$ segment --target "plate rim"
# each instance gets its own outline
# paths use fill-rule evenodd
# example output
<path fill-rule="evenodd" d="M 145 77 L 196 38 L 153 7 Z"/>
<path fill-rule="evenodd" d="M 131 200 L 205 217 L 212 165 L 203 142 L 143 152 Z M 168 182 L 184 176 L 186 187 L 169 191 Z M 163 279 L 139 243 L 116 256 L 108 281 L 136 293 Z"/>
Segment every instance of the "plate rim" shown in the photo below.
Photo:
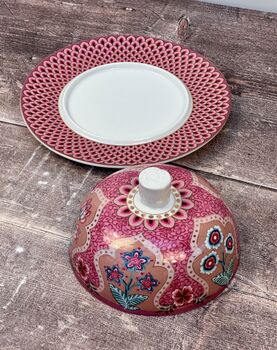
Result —
<path fill-rule="evenodd" d="M 99 163 L 87 162 L 83 160 L 71 157 L 54 149 L 53 149 L 45 143 L 40 139 L 38 137 L 24 120 L 25 125 L 26 124 L 27 128 L 37 141 L 44 146 L 49 150 L 60 156 L 67 159 L 68 160 L 87 165 L 95 167 L 107 168 L 122 169 L 126 167 L 136 167 L 140 165 L 146 165 L 165 164 L 171 162 L 173 162 L 177 160 L 193 153 L 203 147 L 215 138 L 225 125 L 228 119 L 228 117 L 227 116 L 223 123 L 221 128 L 209 139 L 205 142 L 201 144 L 196 148 L 179 156 L 154 163 L 141 163 L 133 165 L 128 164 L 124 165 L 110 165 Z M 21 105 L 20 108 L 21 110 Z"/>
<path fill-rule="evenodd" d="M 37 141 L 51 151 L 67 159 L 78 163 L 98 167 L 120 169 L 127 167 L 131 167 L 148 163 L 124 164 L 120 164 L 112 163 L 114 164 L 97 163 L 76 158 L 67 155 L 53 148 L 37 136 L 28 123 L 24 115 L 23 106 L 23 93 L 30 77 L 38 68 L 43 63 L 59 53 L 71 48 L 75 45 L 79 45 L 83 43 L 88 43 L 92 40 L 98 41 L 101 39 L 113 38 L 117 40 L 121 37 L 125 39 L 129 37 L 148 39 L 160 40 L 165 44 L 170 44 L 174 46 L 178 46 L 183 49 L 187 49 L 190 53 L 194 53 L 202 58 L 211 65 L 223 80 L 229 99 L 229 105 L 224 119 L 221 125 L 216 132 L 212 134 L 210 138 L 209 138 L 198 146 L 190 150 L 175 157 L 168 157 L 168 158 L 151 164 L 165 163 L 172 162 L 191 154 L 203 147 L 215 138 L 224 127 L 228 120 L 230 115 L 232 103 L 232 96 L 231 89 L 224 75 L 211 60 L 206 58 L 206 56 L 191 48 L 180 43 L 154 36 L 141 35 L 135 34 L 108 34 L 104 35 L 100 35 L 95 37 L 91 37 L 77 41 L 78 42 L 71 43 L 55 51 L 44 57 L 26 74 L 21 91 L 19 99 L 20 101 L 20 110 L 23 121 L 27 128 Z M 117 146 L 120 147 L 127 147 L 125 146 Z"/>

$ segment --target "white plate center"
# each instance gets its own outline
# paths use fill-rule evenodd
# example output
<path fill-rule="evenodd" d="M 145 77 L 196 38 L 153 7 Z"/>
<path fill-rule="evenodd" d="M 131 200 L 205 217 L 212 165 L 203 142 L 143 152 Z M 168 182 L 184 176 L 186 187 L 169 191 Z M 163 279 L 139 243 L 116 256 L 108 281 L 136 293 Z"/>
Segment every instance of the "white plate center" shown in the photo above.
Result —
<path fill-rule="evenodd" d="M 174 75 L 158 67 L 140 63 L 124 63 L 114 63 L 96 67 L 82 73 L 69 82 L 64 88 L 59 99 L 59 110 L 62 118 L 69 128 L 84 137 L 100 143 L 116 145 L 132 145 L 150 142 L 164 137 L 172 133 L 185 123 L 192 111 L 192 99 L 188 88 Z"/>

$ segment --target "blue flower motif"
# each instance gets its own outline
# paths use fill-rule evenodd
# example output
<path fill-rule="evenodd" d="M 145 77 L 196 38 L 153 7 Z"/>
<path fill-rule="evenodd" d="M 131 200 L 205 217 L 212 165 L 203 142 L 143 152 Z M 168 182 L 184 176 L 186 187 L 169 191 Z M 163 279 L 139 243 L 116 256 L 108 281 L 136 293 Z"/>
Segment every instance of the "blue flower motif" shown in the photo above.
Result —
<path fill-rule="evenodd" d="M 200 270 L 202 273 L 209 274 L 213 273 L 216 269 L 219 261 L 219 258 L 216 252 L 213 251 L 213 252 L 202 258 L 200 265 Z"/>
<path fill-rule="evenodd" d="M 105 271 L 107 276 L 107 279 L 110 281 L 114 281 L 120 284 L 122 279 L 124 275 L 119 269 L 117 265 L 113 265 L 112 267 L 106 267 Z"/>
<path fill-rule="evenodd" d="M 155 286 L 156 287 L 158 284 L 158 280 L 154 279 L 154 277 L 149 273 L 146 274 L 146 275 L 138 280 L 138 285 L 141 290 L 145 290 L 149 292 L 152 292 Z"/>
<path fill-rule="evenodd" d="M 229 233 L 224 242 L 225 248 L 226 253 L 230 254 L 233 253 L 234 249 L 234 239 L 231 233 Z"/>
<path fill-rule="evenodd" d="M 149 257 L 143 256 L 143 251 L 140 249 L 134 249 L 130 252 L 126 252 L 122 254 L 122 258 L 124 262 L 125 267 L 129 270 L 132 271 L 143 271 L 144 267 L 149 261 L 150 260 Z"/>
<path fill-rule="evenodd" d="M 210 249 L 215 249 L 219 248 L 223 240 L 223 234 L 221 229 L 219 226 L 215 226 L 213 227 L 207 231 L 207 234 L 205 242 L 206 247 Z"/>

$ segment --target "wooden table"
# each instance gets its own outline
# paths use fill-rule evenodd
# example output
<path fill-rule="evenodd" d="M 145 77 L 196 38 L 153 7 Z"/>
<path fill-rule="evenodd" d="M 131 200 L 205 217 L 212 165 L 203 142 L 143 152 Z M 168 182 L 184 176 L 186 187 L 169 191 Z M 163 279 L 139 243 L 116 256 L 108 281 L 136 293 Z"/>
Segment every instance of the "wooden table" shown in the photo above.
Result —
<path fill-rule="evenodd" d="M 0 132 L 1 144 L 0 229 L 1 235 L 0 258 L 0 349 L 63 349 L 148 349 L 172 350 L 191 349 L 277 349 L 277 281 L 276 277 L 277 217 L 276 141 L 277 121 L 277 15 L 179 0 L 157 1 L 120 0 L 87 1 L 2 0 L 0 6 L 1 51 L 0 56 Z M 213 141 L 197 152 L 175 163 L 197 171 L 218 187 L 235 215 L 241 235 L 241 262 L 235 283 L 222 296 L 206 306 L 184 315 L 159 318 L 134 316 L 115 311 L 92 298 L 76 281 L 68 262 L 67 249 L 80 201 L 89 188 L 113 171 L 82 165 L 69 161 L 50 152 L 30 135 L 20 115 L 19 98 L 22 83 L 27 74 L 43 57 L 68 44 L 83 39 L 109 33 L 125 33 L 144 34 L 182 42 L 211 59 L 225 74 L 233 91 L 233 106 L 230 118 L 224 129 Z M 189 35 L 176 39 L 176 23 L 182 13 L 189 17 L 191 23 Z"/>

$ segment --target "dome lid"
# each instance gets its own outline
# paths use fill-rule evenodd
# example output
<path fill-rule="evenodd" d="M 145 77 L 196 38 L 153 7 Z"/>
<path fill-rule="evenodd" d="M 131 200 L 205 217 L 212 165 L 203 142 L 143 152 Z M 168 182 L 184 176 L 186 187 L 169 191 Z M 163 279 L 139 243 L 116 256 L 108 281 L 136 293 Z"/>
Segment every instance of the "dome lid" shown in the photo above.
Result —
<path fill-rule="evenodd" d="M 199 175 L 180 167 L 164 165 L 129 168 L 116 172 L 100 182 L 87 195 L 81 207 L 74 239 L 69 250 L 72 267 L 79 281 L 93 295 L 109 305 L 126 312 L 148 315 L 164 315 L 188 311 L 208 302 L 220 294 L 230 282 L 238 266 L 239 257 L 237 232 L 230 211 L 211 184 Z"/>

